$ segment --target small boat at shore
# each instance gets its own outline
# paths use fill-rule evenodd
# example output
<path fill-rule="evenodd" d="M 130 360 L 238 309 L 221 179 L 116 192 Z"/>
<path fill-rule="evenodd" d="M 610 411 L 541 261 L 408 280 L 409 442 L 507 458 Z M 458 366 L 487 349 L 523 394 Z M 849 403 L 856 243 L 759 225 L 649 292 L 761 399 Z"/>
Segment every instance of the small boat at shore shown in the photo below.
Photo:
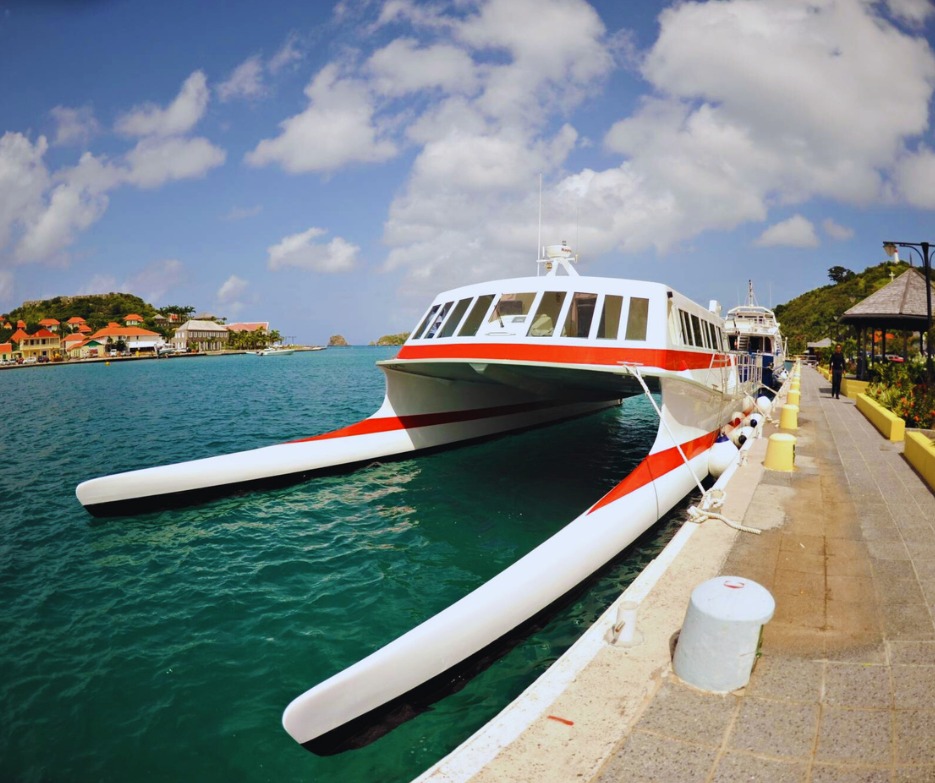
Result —
<path fill-rule="evenodd" d="M 752 281 L 748 281 L 748 290 L 746 302 L 727 311 L 724 328 L 731 350 L 749 355 L 757 367 L 764 384 L 777 389 L 788 376 L 785 364 L 785 343 L 780 330 L 780 325 L 773 310 L 758 304 L 754 291 Z"/>
<path fill-rule="evenodd" d="M 271 347 L 254 352 L 256 356 L 284 356 L 293 354 L 294 350 L 292 349 L 276 347 Z"/>
<path fill-rule="evenodd" d="M 708 453 L 718 436 L 752 410 L 760 379 L 744 354 L 730 352 L 716 302 L 705 308 L 662 283 L 578 275 L 572 250 L 564 244 L 547 247 L 538 260 L 538 275 L 463 286 L 438 295 L 394 358 L 377 362 L 387 381 L 383 404 L 372 416 L 342 429 L 260 449 L 91 479 L 77 486 L 78 500 L 94 515 L 109 516 L 187 503 L 245 487 L 255 488 L 485 438 L 581 416 L 613 406 L 634 395 L 647 395 L 659 415 L 658 433 L 647 455 L 633 472 L 552 537 L 472 593 L 374 653 L 294 698 L 283 714 L 283 726 L 296 741 L 315 753 L 330 754 L 366 744 L 415 711 L 412 704 L 470 662 L 480 660 L 511 632 L 555 603 L 622 551 L 700 483 L 708 473 Z"/>

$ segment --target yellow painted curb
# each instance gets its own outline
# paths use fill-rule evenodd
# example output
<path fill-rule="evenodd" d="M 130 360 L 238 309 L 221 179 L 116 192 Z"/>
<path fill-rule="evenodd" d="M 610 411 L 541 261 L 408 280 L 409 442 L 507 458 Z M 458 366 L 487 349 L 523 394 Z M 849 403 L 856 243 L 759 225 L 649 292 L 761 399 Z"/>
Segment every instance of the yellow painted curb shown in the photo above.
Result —
<path fill-rule="evenodd" d="M 787 404 L 798 406 L 800 401 L 800 391 L 796 389 L 792 389 L 787 396 Z"/>

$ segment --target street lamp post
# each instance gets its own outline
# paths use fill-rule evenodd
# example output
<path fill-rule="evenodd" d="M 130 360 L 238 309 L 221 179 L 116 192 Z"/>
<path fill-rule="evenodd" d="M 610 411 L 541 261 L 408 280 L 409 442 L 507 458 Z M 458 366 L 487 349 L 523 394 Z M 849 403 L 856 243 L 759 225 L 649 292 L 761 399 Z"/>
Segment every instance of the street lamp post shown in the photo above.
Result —
<path fill-rule="evenodd" d="M 905 242 L 884 242 L 883 246 L 885 251 L 891 255 L 895 255 L 897 247 L 905 247 L 915 251 L 922 258 L 925 281 L 926 297 L 926 378 L 929 385 L 935 383 L 935 365 L 933 365 L 933 356 L 931 335 L 932 329 L 931 265 L 930 242 L 913 243 Z"/>

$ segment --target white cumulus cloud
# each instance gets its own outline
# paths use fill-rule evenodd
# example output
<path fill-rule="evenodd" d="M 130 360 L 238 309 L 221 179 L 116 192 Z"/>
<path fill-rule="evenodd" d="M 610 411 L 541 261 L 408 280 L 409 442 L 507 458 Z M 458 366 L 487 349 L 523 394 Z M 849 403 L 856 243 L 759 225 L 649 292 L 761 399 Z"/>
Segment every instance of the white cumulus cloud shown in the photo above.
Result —
<path fill-rule="evenodd" d="M 854 230 L 839 224 L 830 218 L 827 218 L 822 221 L 822 228 L 826 235 L 838 241 L 848 240 L 854 236 Z"/>
<path fill-rule="evenodd" d="M 141 269 L 126 280 L 120 289 L 135 293 L 146 301 L 153 302 L 165 301 L 166 296 L 169 292 L 185 283 L 187 279 L 187 275 L 184 264 L 178 259 L 171 258 L 158 260 L 148 263 Z"/>
<path fill-rule="evenodd" d="M 236 67 L 229 77 L 215 88 L 222 103 L 237 98 L 254 99 L 263 97 L 268 91 L 263 81 L 263 65 L 259 56 L 253 55 Z"/>
<path fill-rule="evenodd" d="M 221 286 L 217 292 L 216 297 L 219 302 L 224 303 L 239 299 L 249 289 L 249 282 L 235 275 L 231 275 Z"/>
<path fill-rule="evenodd" d="M 357 79 L 340 78 L 337 65 L 329 65 L 320 71 L 304 91 L 311 102 L 303 112 L 281 122 L 282 133 L 276 138 L 263 140 L 246 157 L 247 163 L 254 166 L 277 164 L 289 173 L 330 172 L 351 163 L 380 162 L 392 157 L 398 152 L 395 144 L 381 137 L 381 133 L 374 123 L 374 108 L 373 99 L 365 83 Z"/>
<path fill-rule="evenodd" d="M 765 230 L 754 243 L 758 246 L 818 247 L 820 243 L 814 225 L 807 219 L 800 215 L 796 215 L 774 225 Z"/>
<path fill-rule="evenodd" d="M 191 138 L 177 137 L 165 138 L 153 137 L 142 139 L 125 157 L 127 168 L 125 176 L 126 181 L 142 188 L 154 188 L 173 180 L 202 177 L 211 169 L 223 164 L 227 154 L 204 138 L 199 137 Z"/>
<path fill-rule="evenodd" d="M 149 103 L 136 108 L 120 116 L 116 123 L 116 129 L 119 133 L 130 136 L 170 136 L 187 133 L 197 124 L 204 114 L 209 100 L 209 93 L 205 74 L 201 71 L 196 71 L 187 78 L 175 99 L 165 108 Z"/>
<path fill-rule="evenodd" d="M 54 141 L 54 145 L 59 146 L 78 145 L 87 144 L 89 140 L 100 132 L 100 126 L 90 106 L 75 107 L 55 106 L 50 112 L 57 125 Z"/>
<path fill-rule="evenodd" d="M 285 237 L 278 243 L 268 248 L 268 267 L 272 270 L 278 270 L 287 267 L 294 267 L 316 272 L 332 273 L 348 271 L 356 265 L 360 248 L 340 237 L 335 237 L 326 243 L 318 243 L 314 241 L 328 233 L 326 229 L 314 227 L 303 232 Z"/>

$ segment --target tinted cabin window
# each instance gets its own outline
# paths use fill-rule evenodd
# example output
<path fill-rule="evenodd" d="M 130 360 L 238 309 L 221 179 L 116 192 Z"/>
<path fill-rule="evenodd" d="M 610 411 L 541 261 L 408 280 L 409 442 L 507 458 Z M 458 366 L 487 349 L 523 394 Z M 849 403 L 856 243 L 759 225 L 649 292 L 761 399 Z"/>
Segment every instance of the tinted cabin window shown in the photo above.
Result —
<path fill-rule="evenodd" d="M 527 334 L 533 337 L 544 337 L 553 335 L 558 317 L 566 297 L 566 292 L 559 292 L 545 291 Z"/>
<path fill-rule="evenodd" d="M 460 322 L 472 299 L 463 299 L 458 302 L 438 336 L 439 338 L 450 337 L 454 332 Z"/>
<path fill-rule="evenodd" d="M 525 293 L 511 293 L 503 294 L 488 319 L 488 323 L 496 323 L 508 319 L 514 323 L 523 321 L 528 314 L 536 295 L 533 291 Z"/>
<path fill-rule="evenodd" d="M 598 324 L 597 337 L 601 339 L 616 339 L 619 331 L 623 301 L 623 297 L 616 295 L 605 295 L 603 306 Z"/>
<path fill-rule="evenodd" d="M 453 303 L 448 301 L 440 310 L 434 319 L 433 319 L 429 328 L 425 335 L 426 339 L 434 337 Z"/>
<path fill-rule="evenodd" d="M 720 350 L 719 336 L 717 329 L 714 324 L 708 322 L 708 327 L 710 339 L 710 343 L 712 347 L 716 350 Z"/>
<path fill-rule="evenodd" d="M 702 337 L 700 320 L 697 315 L 692 314 L 690 317 L 693 328 L 694 338 L 693 344 L 699 347 L 704 347 L 703 335 Z"/>
<path fill-rule="evenodd" d="M 649 301 L 647 298 L 635 297 L 631 297 L 627 321 L 626 336 L 626 340 L 645 340 L 647 335 L 648 313 Z"/>
<path fill-rule="evenodd" d="M 412 336 L 413 339 L 419 339 L 429 323 L 432 323 L 440 305 L 433 305 L 419 326 L 415 331 Z"/>
<path fill-rule="evenodd" d="M 682 331 L 682 341 L 684 345 L 693 345 L 694 341 L 688 314 L 685 311 L 679 310 L 680 320 Z"/>
<path fill-rule="evenodd" d="M 493 295 L 483 295 L 478 298 L 458 334 L 458 336 L 474 336 L 483 320 L 483 318 L 493 300 Z"/>
<path fill-rule="evenodd" d="M 575 293 L 563 327 L 563 336 L 587 338 L 589 335 L 597 298 L 597 294 L 587 293 Z"/>

